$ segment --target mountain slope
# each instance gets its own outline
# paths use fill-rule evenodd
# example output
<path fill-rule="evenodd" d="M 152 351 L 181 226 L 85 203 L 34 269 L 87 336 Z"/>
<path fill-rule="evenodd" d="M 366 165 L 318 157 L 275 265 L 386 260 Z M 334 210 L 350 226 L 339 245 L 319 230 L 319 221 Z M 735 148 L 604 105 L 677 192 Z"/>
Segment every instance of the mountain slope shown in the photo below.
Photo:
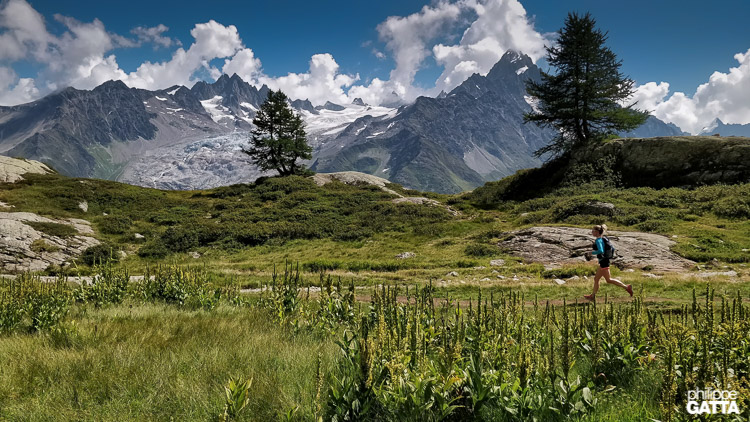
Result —
<path fill-rule="evenodd" d="M 645 138 L 656 137 L 679 136 L 687 135 L 689 134 L 684 132 L 678 127 L 671 123 L 667 123 L 652 115 L 647 118 L 645 123 L 639 127 L 629 132 L 623 132 L 618 135 L 624 138 Z"/>
<path fill-rule="evenodd" d="M 735 136 L 750 137 L 750 124 L 726 124 L 717 118 L 708 126 L 701 131 L 700 135 L 709 135 L 718 134 L 722 136 Z"/>
<path fill-rule="evenodd" d="M 317 148 L 313 169 L 323 172 L 353 170 L 374 174 L 415 189 L 451 193 L 469 189 L 510 174 L 519 169 L 539 165 L 540 161 L 532 156 L 533 152 L 543 146 L 553 136 L 554 132 L 523 124 L 523 114 L 532 110 L 525 97 L 525 81 L 530 78 L 539 80 L 539 71 L 528 56 L 508 51 L 486 76 L 475 74 L 448 94 L 439 98 L 420 97 L 412 104 L 401 109 L 397 115 L 378 118 L 364 117 L 357 120 L 335 137 Z"/>

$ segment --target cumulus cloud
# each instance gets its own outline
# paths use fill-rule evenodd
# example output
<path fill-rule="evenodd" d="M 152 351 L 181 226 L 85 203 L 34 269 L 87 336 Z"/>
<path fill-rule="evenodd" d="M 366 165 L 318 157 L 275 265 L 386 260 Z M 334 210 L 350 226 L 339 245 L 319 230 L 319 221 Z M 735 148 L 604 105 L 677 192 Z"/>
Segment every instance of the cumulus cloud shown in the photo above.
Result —
<path fill-rule="evenodd" d="M 349 101 L 344 88 L 348 88 L 359 79 L 358 75 L 353 76 L 339 73 L 339 65 L 330 53 L 312 55 L 308 72 L 300 74 L 296 73 L 290 73 L 285 76 L 274 78 L 263 75 L 259 79 L 259 83 L 265 84 L 274 89 L 281 89 L 292 99 L 308 99 L 314 104 L 320 104 L 330 101 L 338 103 L 345 103 Z"/>
<path fill-rule="evenodd" d="M 168 26 L 135 27 L 128 37 L 108 32 L 101 21 L 83 22 L 61 15 L 53 17 L 66 28 L 60 36 L 49 33 L 43 17 L 25 0 L 4 0 L 0 6 L 0 104 L 8 105 L 31 101 L 53 90 L 69 86 L 87 90 L 111 79 L 121 80 L 130 86 L 148 89 L 161 89 L 177 84 L 192 86 L 200 75 L 218 78 L 222 73 L 237 74 L 250 83 L 284 90 L 292 99 L 308 99 L 318 105 L 326 102 L 347 103 L 358 97 L 372 105 L 398 105 L 410 102 L 420 95 L 433 95 L 442 90 L 449 91 L 474 73 L 486 74 L 507 50 L 523 51 L 535 61 L 544 55 L 544 45 L 551 42 L 551 35 L 538 33 L 518 0 L 439 0 L 408 16 L 390 16 L 377 26 L 380 45 L 369 41 L 361 45 L 381 60 L 394 60 L 388 79 L 375 78 L 362 83 L 358 74 L 342 73 L 338 63 L 330 53 L 312 55 L 307 72 L 274 77 L 263 73 L 261 60 L 243 43 L 235 25 L 226 26 L 214 21 L 196 24 L 190 33 L 195 40 L 185 48 L 166 34 Z M 668 82 L 650 82 L 637 88 L 632 100 L 661 119 L 676 124 L 685 131 L 696 133 L 718 116 L 727 123 L 750 123 L 750 50 L 734 55 L 739 64 L 725 72 L 716 72 L 690 97 L 680 92 L 670 94 Z M 145 62 L 129 73 L 121 69 L 113 52 L 118 48 L 142 46 L 146 44 L 175 49 L 169 58 L 160 62 Z M 431 58 L 444 69 L 433 86 L 423 87 L 415 84 L 416 75 Z M 33 62 L 40 66 L 35 78 L 19 78 L 13 68 L 15 62 Z M 223 65 L 212 66 L 216 59 L 223 59 Z"/>
<path fill-rule="evenodd" d="M 349 97 L 360 97 L 373 104 L 396 104 L 410 102 L 420 95 L 434 95 L 442 90 L 449 91 L 474 73 L 486 74 L 505 52 L 511 49 L 526 53 L 535 61 L 544 55 L 544 46 L 548 39 L 534 29 L 522 5 L 516 0 L 459 0 L 455 2 L 441 1 L 431 6 L 424 6 L 420 11 L 404 17 L 391 16 L 377 27 L 379 35 L 396 66 L 390 73 L 388 80 L 375 79 L 365 86 L 353 86 L 349 91 Z M 432 88 L 420 88 L 414 84 L 415 76 L 430 56 L 444 69 Z M 451 29 L 463 25 L 468 25 L 457 44 L 437 43 L 437 39 L 448 36 Z"/>
<path fill-rule="evenodd" d="M 0 60 L 16 60 L 26 58 L 29 54 L 38 59 L 44 55 L 49 36 L 46 30 L 43 17 L 24 0 L 11 0 L 0 5 L 0 26 L 4 31 L 0 36 Z"/>
<path fill-rule="evenodd" d="M 743 53 L 738 53 L 733 56 L 740 64 L 736 67 L 730 68 L 727 73 L 716 71 L 710 77 L 708 82 L 699 86 L 693 96 L 689 97 L 681 92 L 676 92 L 667 98 L 669 91 L 669 84 L 664 82 L 658 84 L 651 82 L 637 87 L 634 99 L 638 99 L 640 108 L 649 110 L 660 119 L 675 124 L 685 131 L 696 134 L 711 123 L 716 117 L 726 123 L 743 124 L 750 123 L 750 49 Z"/>
<path fill-rule="evenodd" d="M 67 16 L 57 14 L 53 17 L 67 28 L 60 36 L 48 33 L 43 17 L 24 0 L 8 0 L 0 5 L 0 60 L 7 64 L 20 61 L 35 62 L 41 66 L 36 79 L 17 77 L 10 67 L 6 67 L 0 87 L 0 99 L 4 104 L 32 100 L 51 91 L 69 86 L 81 89 L 90 89 L 108 80 L 121 80 L 130 86 L 149 89 L 159 89 L 176 84 L 191 85 L 195 82 L 194 76 L 197 71 L 204 70 L 214 77 L 218 77 L 222 71 L 209 65 L 216 58 L 233 57 L 238 51 L 245 50 L 236 59 L 236 64 L 253 54 L 244 47 L 236 27 L 232 25 L 224 26 L 215 21 L 196 24 L 191 31 L 194 41 L 187 50 L 178 47 L 169 60 L 156 63 L 144 62 L 134 72 L 128 73 L 121 69 L 112 50 L 117 48 L 134 47 L 147 43 L 166 47 L 179 44 L 163 34 L 169 29 L 164 24 L 153 27 L 137 27 L 131 32 L 138 38 L 134 40 L 107 31 L 103 23 L 96 18 L 91 22 L 82 22 Z"/>
<path fill-rule="evenodd" d="M 35 86 L 32 78 L 23 78 L 19 79 L 14 71 L 7 67 L 0 67 L 0 105 L 12 105 L 26 103 L 34 100 L 39 94 L 38 90 Z"/>
<path fill-rule="evenodd" d="M 140 26 L 131 30 L 131 33 L 137 37 L 139 44 L 146 43 L 153 43 L 155 49 L 159 47 L 167 48 L 173 45 L 181 45 L 181 41 L 162 35 L 170 29 L 162 23 L 154 27 L 146 27 Z"/>
<path fill-rule="evenodd" d="M 36 80 L 15 80 L 4 85 L 0 94 L 10 98 L 10 89 L 16 89 L 34 96 L 67 86 L 89 89 L 111 79 L 121 80 L 130 86 L 148 89 L 158 89 L 177 84 L 192 86 L 198 71 L 217 79 L 222 73 L 236 73 L 249 82 L 257 85 L 264 84 L 285 90 L 291 98 L 309 99 L 317 104 L 329 101 L 344 103 L 359 96 L 369 103 L 395 105 L 411 101 L 418 96 L 452 88 L 473 72 L 486 73 L 507 49 L 513 48 L 535 56 L 542 38 L 529 23 L 524 10 L 517 0 L 439 0 L 410 15 L 389 17 L 375 28 L 384 47 L 375 47 L 371 41 L 364 44 L 380 60 L 392 57 L 394 66 L 387 80 L 376 78 L 365 84 L 357 84 L 360 76 L 340 73 L 339 65 L 330 54 L 315 54 L 306 73 L 290 73 L 286 76 L 274 77 L 263 74 L 260 58 L 255 57 L 253 50 L 244 46 L 234 25 L 225 26 L 215 21 L 197 24 L 191 32 L 194 42 L 186 49 L 164 34 L 169 30 L 165 25 L 133 28 L 131 38 L 108 32 L 101 21 L 81 22 L 73 18 L 60 15 L 54 17 L 67 28 L 60 37 L 48 33 L 42 16 L 32 8 L 26 0 L 7 0 L 0 11 L 0 27 L 5 30 L 0 36 L 0 61 L 33 60 L 44 65 Z M 144 62 L 133 72 L 127 73 L 121 69 L 112 51 L 117 48 L 140 46 L 150 42 L 156 47 L 178 47 L 168 60 L 156 63 Z M 434 89 L 415 86 L 415 76 L 430 56 L 445 68 Z M 438 40 L 445 42 L 446 34 L 468 25 L 457 45 L 437 44 Z M 220 69 L 209 64 L 216 58 L 226 59 Z"/>
<path fill-rule="evenodd" d="M 258 83 L 258 79 L 261 75 L 261 61 L 254 56 L 254 52 L 248 48 L 244 48 L 236 53 L 232 58 L 226 60 L 221 72 L 230 75 L 236 74 L 242 78 L 246 82 L 257 85 Z"/>
<path fill-rule="evenodd" d="M 191 33 L 195 40 L 188 49 L 178 48 L 169 61 L 155 63 L 147 62 L 140 65 L 135 72 L 126 75 L 122 80 L 130 86 L 146 89 L 158 89 L 168 87 L 175 84 L 191 86 L 195 83 L 194 74 L 201 69 L 205 69 L 215 78 L 220 75 L 221 71 L 210 66 L 210 61 L 217 58 L 224 58 L 232 56 L 244 48 L 237 29 L 234 25 L 225 26 L 211 19 L 208 23 L 196 24 Z"/>
<path fill-rule="evenodd" d="M 525 10 L 518 0 L 491 0 L 470 5 L 478 16 L 465 31 L 459 43 L 455 45 L 438 44 L 433 47 L 433 54 L 438 64 L 444 66 L 444 70 L 436 82 L 436 91 L 444 90 L 449 91 L 458 85 L 474 73 L 486 74 L 499 59 L 509 50 L 520 51 L 530 56 L 534 63 L 545 54 L 544 46 L 550 42 L 545 36 L 536 31 L 527 17 Z"/>

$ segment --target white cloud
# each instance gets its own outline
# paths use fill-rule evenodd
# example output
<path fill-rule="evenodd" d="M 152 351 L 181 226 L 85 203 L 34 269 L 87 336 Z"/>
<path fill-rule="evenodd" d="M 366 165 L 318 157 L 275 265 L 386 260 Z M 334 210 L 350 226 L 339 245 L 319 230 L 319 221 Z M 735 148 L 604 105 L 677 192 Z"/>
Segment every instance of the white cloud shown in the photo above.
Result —
<path fill-rule="evenodd" d="M 252 84 L 258 84 L 257 80 L 261 75 L 261 61 L 254 56 L 254 52 L 250 48 L 246 48 L 239 51 L 232 57 L 226 60 L 222 70 L 223 73 L 230 75 L 236 74 L 242 78 L 245 81 Z"/>
<path fill-rule="evenodd" d="M 186 48 L 164 34 L 169 30 L 165 25 L 133 28 L 131 38 L 108 32 L 101 21 L 83 22 L 59 15 L 54 17 L 67 28 L 61 35 L 50 34 L 41 15 L 26 0 L 5 0 L 0 6 L 0 104 L 12 104 L 30 101 L 53 90 L 69 86 L 88 90 L 110 79 L 122 80 L 130 86 L 148 89 L 161 89 L 177 84 L 192 86 L 200 73 L 217 79 L 222 73 L 237 74 L 247 81 L 258 86 L 264 83 L 275 89 L 283 89 L 291 98 L 309 99 L 317 105 L 326 102 L 347 103 L 358 97 L 373 105 L 397 105 L 412 101 L 419 95 L 433 95 L 442 90 L 448 91 L 474 73 L 486 74 L 507 50 L 522 51 L 536 60 L 544 54 L 544 44 L 549 42 L 549 35 L 537 33 L 519 0 L 439 0 L 408 16 L 391 16 L 377 26 L 381 46 L 368 42 L 361 44 L 380 60 L 393 59 L 394 66 L 387 79 L 375 78 L 365 83 L 359 82 L 359 75 L 344 74 L 331 54 L 314 54 L 307 72 L 275 77 L 263 74 L 261 60 L 243 43 L 235 26 L 226 26 L 214 21 L 196 24 L 190 32 L 195 41 Z M 679 92 L 670 95 L 668 82 L 650 82 L 638 87 L 634 96 L 639 108 L 649 110 L 663 120 L 674 123 L 686 131 L 697 132 L 717 117 L 728 123 L 750 123 L 750 51 L 734 55 L 739 64 L 725 73 L 715 72 L 691 97 Z M 144 62 L 130 74 L 121 69 L 112 51 L 117 48 L 140 46 L 150 42 L 156 47 L 176 47 L 169 59 L 159 62 Z M 430 57 L 444 69 L 432 88 L 415 86 L 415 77 Z M 41 66 L 35 79 L 18 77 L 12 68 L 15 62 L 33 62 Z M 458 41 L 445 41 L 463 29 Z M 220 67 L 211 66 L 215 59 L 225 59 Z"/>
<path fill-rule="evenodd" d="M 437 80 L 435 91 L 445 90 L 446 92 L 454 88 L 474 73 L 486 74 L 507 50 L 520 51 L 530 56 L 535 62 L 545 54 L 544 45 L 550 41 L 535 30 L 527 17 L 525 10 L 518 0 L 489 0 L 472 5 L 478 17 L 465 32 L 458 44 L 448 46 L 440 44 L 433 47 L 433 53 L 438 64 L 444 66 L 444 71 Z"/>
<path fill-rule="evenodd" d="M 130 86 L 148 89 L 160 89 L 176 84 L 191 86 L 195 82 L 196 72 L 202 71 L 216 79 L 223 73 L 236 73 L 249 82 L 283 89 L 292 98 L 308 99 L 318 104 L 328 101 L 343 103 L 359 97 L 372 104 L 401 104 L 434 90 L 414 86 L 415 76 L 430 55 L 446 68 L 435 91 L 456 85 L 473 72 L 486 72 L 508 48 L 518 49 L 534 55 L 534 51 L 527 51 L 526 46 L 536 48 L 542 37 L 534 32 L 517 0 L 439 0 L 408 16 L 391 16 L 377 26 L 377 31 L 389 55 L 368 43 L 364 43 L 378 59 L 393 58 L 395 65 L 386 81 L 376 78 L 364 85 L 355 85 L 360 76 L 339 73 L 339 65 L 330 54 L 317 54 L 312 57 L 308 73 L 292 73 L 279 77 L 264 76 L 260 61 L 251 49 L 244 46 L 234 25 L 225 26 L 213 20 L 195 25 L 191 33 L 195 40 L 187 49 L 177 47 L 169 60 L 155 63 L 146 61 L 130 74 L 121 69 L 112 49 L 139 46 L 149 42 L 160 47 L 176 46 L 176 42 L 164 35 L 168 29 L 165 25 L 133 28 L 134 39 L 107 32 L 102 22 L 96 19 L 88 23 L 59 15 L 54 17 L 68 28 L 62 35 L 56 36 L 47 32 L 43 17 L 24 0 L 7 0 L 0 11 L 0 28 L 5 30 L 0 36 L 0 60 L 34 60 L 44 66 L 32 84 L 17 82 L 13 89 L 23 89 L 31 96 L 67 86 L 90 89 L 110 79 L 122 80 Z M 459 43 L 454 45 L 435 44 L 454 29 L 470 23 Z M 216 58 L 226 59 L 221 69 L 209 65 Z M 11 83 L 5 85 L 0 94 L 10 98 Z M 30 90 L 31 86 L 39 86 L 40 90 Z"/>
<path fill-rule="evenodd" d="M 638 106 L 652 111 L 655 116 L 662 120 L 676 124 L 683 130 L 695 134 L 699 133 L 702 128 L 710 124 L 716 117 L 726 123 L 743 124 L 750 123 L 750 49 L 744 53 L 738 53 L 734 57 L 740 64 L 736 67 L 730 68 L 727 73 L 715 72 L 711 75 L 708 82 L 699 86 L 692 98 L 681 92 L 676 92 L 667 99 L 669 84 L 663 82 L 657 85 L 653 81 L 637 87 L 634 98 L 642 102 Z"/>
<path fill-rule="evenodd" d="M 264 75 L 260 77 L 258 82 L 267 85 L 273 89 L 280 89 L 292 99 L 308 99 L 314 104 L 322 104 L 329 100 L 335 103 L 345 103 L 350 101 L 343 89 L 349 87 L 359 79 L 358 75 L 352 76 L 338 73 L 339 66 L 330 53 L 312 55 L 310 62 L 309 72 L 300 74 L 293 73 L 277 78 L 269 77 Z"/>
<path fill-rule="evenodd" d="M 166 48 L 175 45 L 181 45 L 180 41 L 163 35 L 163 34 L 170 29 L 162 23 L 154 27 L 144 27 L 140 26 L 133 29 L 131 31 L 138 39 L 139 43 L 153 43 L 155 49 L 158 47 L 162 47 Z"/>
<path fill-rule="evenodd" d="M 44 54 L 49 37 L 46 30 L 43 17 L 24 0 L 11 0 L 0 5 L 0 26 L 4 31 L 0 36 L 0 60 L 16 60 L 25 58 L 30 54 L 34 57 L 38 57 Z"/>
<path fill-rule="evenodd" d="M 209 65 L 210 61 L 217 58 L 231 57 L 244 48 L 236 27 L 233 25 L 225 26 L 211 19 L 208 23 L 196 24 L 191 33 L 195 40 L 188 49 L 178 48 L 173 55 L 171 60 L 157 63 L 146 62 L 140 65 L 136 71 L 129 74 L 122 80 L 130 86 L 146 89 L 160 89 L 177 84 L 191 86 L 195 81 L 194 76 L 195 72 L 201 69 L 205 69 L 216 79 L 222 72 Z"/>
<path fill-rule="evenodd" d="M 442 90 L 449 91 L 474 73 L 486 74 L 508 49 L 512 49 L 529 55 L 535 61 L 544 54 L 544 44 L 548 41 L 546 37 L 534 30 L 522 5 L 516 0 L 459 0 L 455 2 L 441 1 L 431 6 L 425 6 L 418 12 L 405 17 L 390 17 L 377 27 L 381 39 L 395 62 L 395 67 L 390 73 L 389 80 L 374 79 L 369 85 L 352 87 L 349 91 L 349 98 L 360 97 L 372 104 L 394 104 L 410 102 L 420 95 L 434 95 Z M 414 85 L 415 75 L 431 55 L 444 70 L 433 88 L 424 89 Z M 471 22 L 456 45 L 436 44 L 436 39 L 449 35 L 450 29 L 467 22 Z"/>
<path fill-rule="evenodd" d="M 11 69 L 7 67 L 0 67 L 0 105 L 12 105 L 26 103 L 31 101 L 38 97 L 39 94 L 37 89 L 32 78 L 24 78 L 18 79 L 16 73 Z"/>
<path fill-rule="evenodd" d="M 137 27 L 132 32 L 138 40 L 132 40 L 120 35 L 107 32 L 103 23 L 96 18 L 91 22 L 81 22 L 71 17 L 55 15 L 55 19 L 64 25 L 66 29 L 60 36 L 48 33 L 43 17 L 24 0 L 10 0 L 0 4 L 0 59 L 11 64 L 18 61 L 35 62 L 41 66 L 36 80 L 25 78 L 17 80 L 6 75 L 0 86 L 0 97 L 5 104 L 15 100 L 32 100 L 51 91 L 69 86 L 81 89 L 90 89 L 108 80 L 121 80 L 130 86 L 157 90 L 175 84 L 192 85 L 195 72 L 203 69 L 213 76 L 218 77 L 221 71 L 208 65 L 213 59 L 231 57 L 244 48 L 236 27 L 232 25 L 224 26 L 212 20 L 206 23 L 196 24 L 191 33 L 195 40 L 188 49 L 178 48 L 173 54 L 170 60 L 157 63 L 143 62 L 135 72 L 127 73 L 121 69 L 112 50 L 116 48 L 133 47 L 148 43 L 166 47 L 178 43 L 163 35 L 168 29 L 164 24 L 153 27 Z"/>
<path fill-rule="evenodd" d="M 450 3 L 446 1 L 442 1 L 433 6 L 425 6 L 418 12 L 405 17 L 392 16 L 388 18 L 377 27 L 381 40 L 385 41 L 387 50 L 391 50 L 396 66 L 390 73 L 390 81 L 402 85 L 411 85 L 420 66 L 430 53 L 427 43 L 445 32 L 446 26 L 455 22 L 459 18 L 465 3 Z"/>

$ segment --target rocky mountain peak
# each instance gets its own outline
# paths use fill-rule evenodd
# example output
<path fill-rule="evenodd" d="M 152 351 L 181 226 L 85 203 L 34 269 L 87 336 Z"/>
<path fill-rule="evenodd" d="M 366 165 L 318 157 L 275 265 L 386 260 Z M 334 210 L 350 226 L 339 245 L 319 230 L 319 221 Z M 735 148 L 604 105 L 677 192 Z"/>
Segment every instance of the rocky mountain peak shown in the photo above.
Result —
<path fill-rule="evenodd" d="M 93 89 L 93 92 L 99 92 L 120 91 L 127 91 L 131 89 L 121 80 L 110 80 L 100 85 Z"/>
<path fill-rule="evenodd" d="M 290 102 L 291 106 L 298 111 L 305 110 L 313 114 L 319 114 L 319 113 L 308 99 L 302 100 L 296 100 Z"/>
<path fill-rule="evenodd" d="M 522 77 L 527 71 L 537 69 L 530 57 L 528 55 L 510 50 L 508 50 L 496 64 L 492 68 L 487 75 L 487 79 L 492 80 L 504 79 L 510 77 L 512 78 L 514 74 Z"/>
<path fill-rule="evenodd" d="M 342 106 L 328 101 L 322 106 L 320 106 L 314 107 L 318 110 L 324 109 L 326 110 L 337 111 L 341 111 L 345 109 L 346 108 Z"/>

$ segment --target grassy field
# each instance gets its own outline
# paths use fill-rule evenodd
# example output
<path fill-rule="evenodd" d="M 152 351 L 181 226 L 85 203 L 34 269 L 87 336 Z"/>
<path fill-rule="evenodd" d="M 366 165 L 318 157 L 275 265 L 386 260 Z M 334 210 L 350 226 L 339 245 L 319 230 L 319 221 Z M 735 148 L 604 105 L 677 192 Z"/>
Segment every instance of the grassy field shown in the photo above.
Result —
<path fill-rule="evenodd" d="M 229 420 L 533 420 L 679 420 L 684 417 L 684 392 L 689 388 L 710 385 L 736 388 L 742 392 L 747 419 L 749 351 L 747 309 L 750 296 L 750 185 L 701 187 L 693 189 L 620 189 L 599 182 L 559 189 L 540 198 L 508 202 L 490 186 L 461 196 L 425 194 L 460 212 L 458 216 L 443 207 L 392 203 L 393 196 L 376 188 L 333 183 L 320 187 L 303 178 L 274 179 L 206 191 L 166 192 L 103 181 L 29 175 L 23 182 L 0 185 L 0 200 L 15 208 L 55 218 L 87 218 L 106 246 L 88 254 L 98 259 L 115 258 L 105 269 L 79 261 L 72 269 L 48 268 L 46 274 L 100 276 L 89 289 L 62 282 L 47 288 L 25 275 L 26 290 L 3 281 L 0 312 L 0 420 L 217 420 L 229 408 Z M 590 290 L 594 266 L 581 265 L 546 271 L 543 265 L 522 262 L 495 246 L 511 230 L 538 225 L 586 227 L 603 222 L 615 230 L 635 230 L 676 236 L 673 251 L 712 271 L 734 271 L 739 275 L 700 278 L 696 271 L 650 277 L 644 269 L 627 272 L 614 269 L 612 274 L 635 287 L 638 299 L 633 301 L 621 290 L 602 284 L 597 308 L 580 301 Z M 246 407 L 233 416 L 224 394 L 229 379 L 252 380 Z M 579 213 L 580 206 L 593 201 L 612 202 L 619 212 L 606 218 Z M 287 262 L 299 267 L 300 277 L 259 294 Z M 72 236 L 69 226 L 46 224 L 35 229 L 59 236 Z M 123 273 L 158 275 L 155 283 L 128 283 Z M 569 345 L 565 354 L 550 355 L 550 347 L 562 341 Z M 407 196 L 423 194 L 390 186 Z M 327 277 L 344 287 L 328 289 Z M 414 252 L 414 258 L 396 259 L 403 252 Z M 490 266 L 492 259 L 505 259 L 503 266 Z M 569 358 L 566 374 L 559 365 Z M 567 335 L 562 318 L 570 318 Z"/>
<path fill-rule="evenodd" d="M 75 286 L 61 279 L 51 285 L 31 276 L 1 282 L 0 353 L 4 358 L 0 379 L 0 418 L 7 420 L 397 420 L 604 420 L 609 421 L 682 420 L 686 390 L 705 385 L 736 389 L 746 418 L 750 395 L 750 303 L 738 292 L 726 297 L 704 283 L 691 291 L 689 299 L 668 309 L 642 298 L 573 306 L 530 299 L 526 291 L 471 289 L 478 296 L 449 303 L 438 297 L 440 290 L 425 286 L 384 286 L 368 289 L 369 297 L 363 302 L 354 283 L 341 285 L 336 278 L 326 277 L 312 294 L 292 269 L 269 279 L 262 294 L 238 294 L 236 289 L 214 285 L 205 270 L 162 267 L 150 281 L 127 282 L 127 272 L 104 266 L 91 285 Z M 230 380 L 251 380 L 245 400 L 228 400 L 224 392 Z M 695 373 L 674 370 L 695 365 Z"/>

